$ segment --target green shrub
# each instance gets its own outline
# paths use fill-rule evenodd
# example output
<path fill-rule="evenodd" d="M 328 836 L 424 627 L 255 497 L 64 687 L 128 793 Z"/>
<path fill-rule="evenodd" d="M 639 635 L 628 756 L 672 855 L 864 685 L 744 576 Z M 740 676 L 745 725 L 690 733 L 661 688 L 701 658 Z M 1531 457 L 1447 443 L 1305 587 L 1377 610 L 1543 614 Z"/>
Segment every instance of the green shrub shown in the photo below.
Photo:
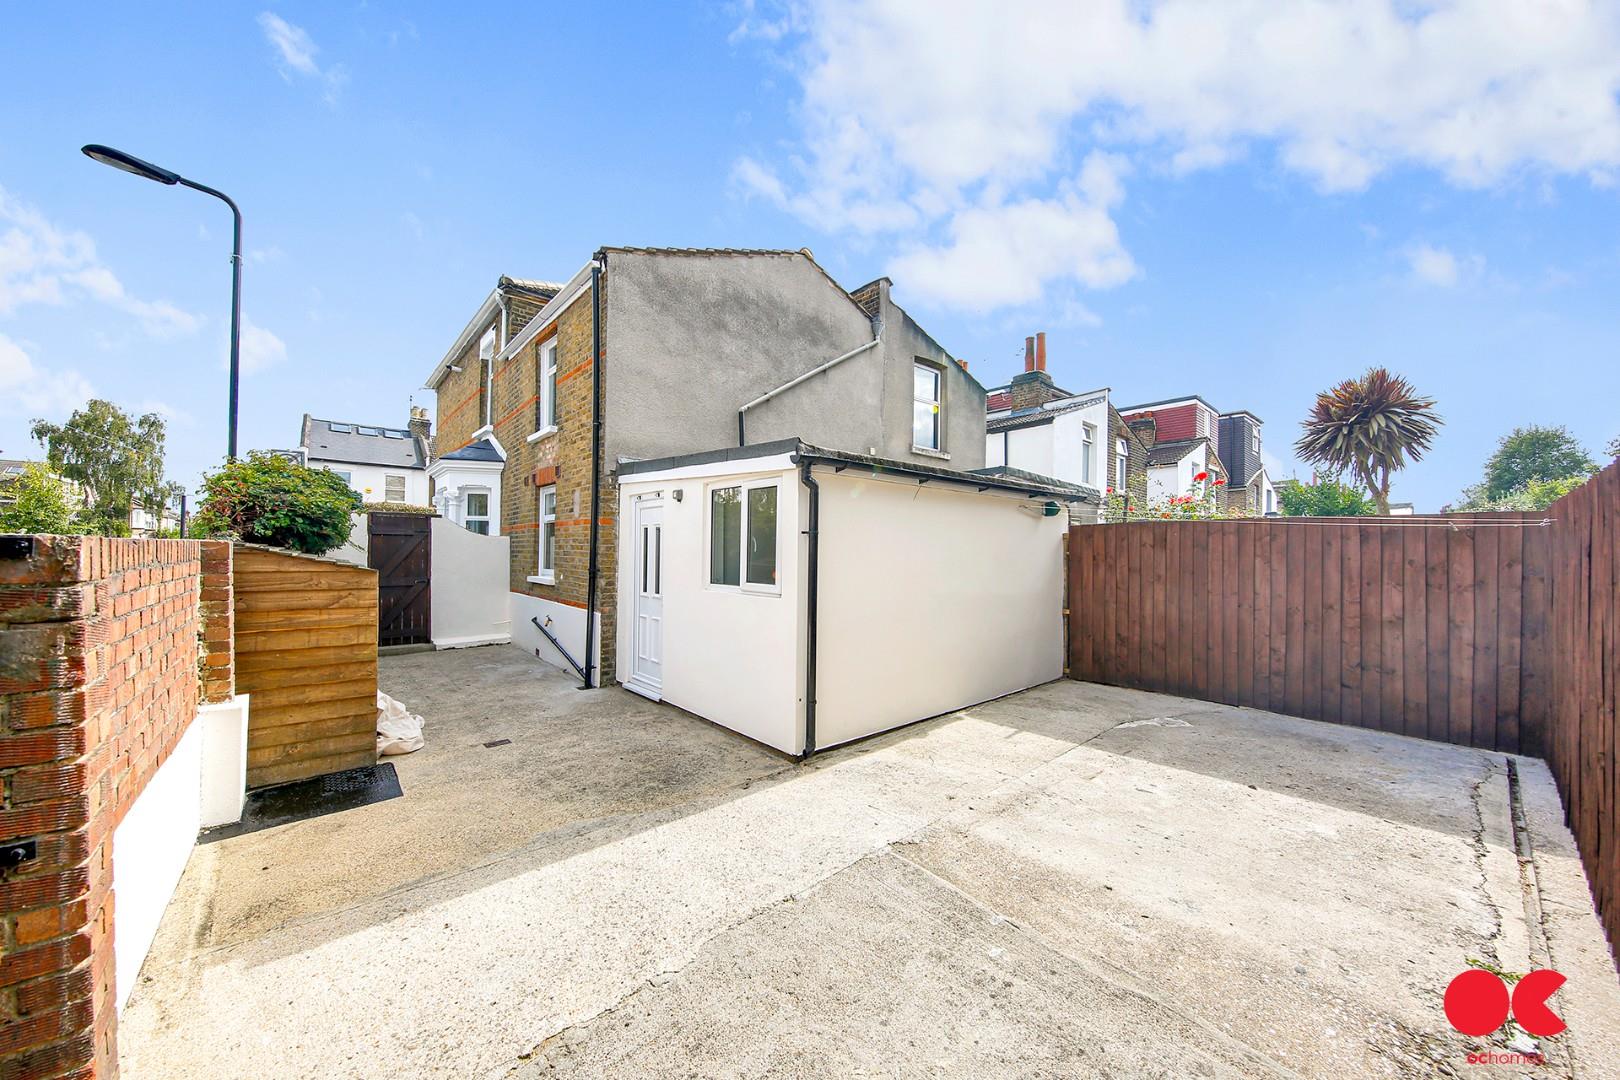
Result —
<path fill-rule="evenodd" d="M 0 492 L 8 502 L 0 506 L 0 533 L 75 535 L 87 532 L 86 524 L 80 520 L 80 503 L 72 488 L 42 464 L 33 462 L 26 465 L 22 474 L 6 482 Z"/>
<path fill-rule="evenodd" d="M 279 455 L 253 451 L 247 459 L 229 463 L 204 478 L 202 503 L 192 522 L 194 536 L 219 536 L 320 555 L 344 545 L 351 532 L 351 515 L 360 511 L 363 501 L 334 471 L 307 468 Z"/>
<path fill-rule="evenodd" d="M 1371 516 L 1377 511 L 1372 499 L 1364 491 L 1328 477 L 1308 484 L 1292 478 L 1277 484 L 1276 489 L 1282 513 L 1287 516 L 1334 517 Z"/>

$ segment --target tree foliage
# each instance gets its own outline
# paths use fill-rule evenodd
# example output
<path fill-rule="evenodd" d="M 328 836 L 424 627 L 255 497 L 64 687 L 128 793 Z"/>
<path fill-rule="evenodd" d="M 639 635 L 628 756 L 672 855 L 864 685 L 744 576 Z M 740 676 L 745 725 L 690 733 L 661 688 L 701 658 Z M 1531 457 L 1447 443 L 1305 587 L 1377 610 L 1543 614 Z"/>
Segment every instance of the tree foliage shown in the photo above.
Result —
<path fill-rule="evenodd" d="M 1605 453 L 1611 457 L 1620 458 L 1620 436 L 1616 436 L 1606 447 Z"/>
<path fill-rule="evenodd" d="M 1501 499 L 1526 487 L 1533 481 L 1551 481 L 1574 477 L 1584 479 L 1596 471 L 1596 463 L 1565 427 L 1532 426 L 1515 429 L 1500 440 L 1497 449 L 1485 465 L 1484 494 L 1489 499 Z"/>
<path fill-rule="evenodd" d="M 1295 448 L 1301 459 L 1322 466 L 1337 476 L 1347 472 L 1370 492 L 1379 514 L 1388 514 L 1390 481 L 1393 473 L 1405 467 L 1408 460 L 1418 461 L 1431 446 L 1443 421 L 1434 409 L 1434 399 L 1421 396 L 1407 379 L 1378 366 L 1358 378 L 1348 379 L 1318 395 Z"/>
<path fill-rule="evenodd" d="M 46 450 L 50 470 L 81 485 L 87 505 L 81 519 L 90 531 L 106 535 L 127 535 L 131 506 L 150 497 L 164 486 L 165 424 L 161 416 L 151 413 L 135 418 L 104 399 L 91 399 L 61 426 L 37 419 L 31 424 L 31 434 Z"/>
<path fill-rule="evenodd" d="M 350 535 L 351 515 L 361 510 L 362 500 L 334 471 L 306 467 L 274 454 L 253 451 L 247 459 L 229 463 L 205 477 L 203 500 L 193 520 L 195 535 L 227 536 L 244 541 L 286 548 L 310 554 L 322 554 L 342 546 Z"/>
<path fill-rule="evenodd" d="M 1368 495 L 1362 490 L 1330 477 L 1306 483 L 1293 478 L 1278 484 L 1276 490 L 1283 514 L 1289 516 L 1324 517 L 1343 517 L 1372 516 L 1376 511 L 1376 507 Z"/>
<path fill-rule="evenodd" d="M 6 501 L 0 505 L 0 533 L 74 535 L 84 533 L 85 527 L 79 520 L 80 502 L 74 491 L 44 465 L 34 462 L 28 464 L 21 475 L 6 482 L 0 494 Z"/>
<path fill-rule="evenodd" d="M 1464 490 L 1462 501 L 1444 508 L 1448 512 L 1525 511 L 1541 511 L 1586 482 L 1587 476 L 1569 476 L 1550 480 L 1533 479 L 1518 489 L 1497 497 L 1491 497 L 1484 482 Z"/>

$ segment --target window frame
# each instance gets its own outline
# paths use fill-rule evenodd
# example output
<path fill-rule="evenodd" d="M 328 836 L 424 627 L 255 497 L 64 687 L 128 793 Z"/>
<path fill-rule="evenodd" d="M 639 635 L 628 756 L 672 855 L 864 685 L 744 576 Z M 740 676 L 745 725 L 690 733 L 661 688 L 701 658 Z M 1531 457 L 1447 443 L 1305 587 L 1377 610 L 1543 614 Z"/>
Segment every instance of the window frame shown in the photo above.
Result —
<path fill-rule="evenodd" d="M 539 489 L 537 493 L 537 550 L 536 575 L 529 580 L 543 584 L 556 584 L 555 547 L 557 512 L 557 486 L 553 484 Z M 549 525 L 553 539 L 552 566 L 546 566 L 546 534 Z M 546 511 L 546 497 L 548 493 L 552 498 L 552 506 L 549 516 Z"/>
<path fill-rule="evenodd" d="M 558 430 L 557 413 L 558 338 L 554 335 L 538 346 L 536 361 L 537 383 L 536 406 L 537 404 L 535 438 L 542 437 Z"/>
<path fill-rule="evenodd" d="M 1094 483 L 1096 457 L 1097 425 L 1087 422 L 1082 422 L 1082 482 L 1088 484 Z"/>
<path fill-rule="evenodd" d="M 487 487 L 464 487 L 461 492 L 462 500 L 460 525 L 467 531 L 488 536 L 492 517 L 493 490 Z M 484 514 L 475 516 L 468 513 L 470 497 L 474 495 L 482 495 L 486 498 Z M 486 528 L 480 533 L 468 524 L 474 520 L 483 522 Z"/>
<path fill-rule="evenodd" d="M 750 480 L 728 479 L 714 481 L 704 487 L 704 556 L 708 567 L 705 571 L 706 589 L 766 596 L 781 596 L 783 533 L 781 518 L 783 500 L 781 476 Z M 750 492 L 767 488 L 775 490 L 777 519 L 773 565 L 776 582 L 765 584 L 748 581 L 746 544 L 751 514 L 749 499 Z M 712 581 L 714 530 L 713 497 L 715 492 L 734 488 L 739 489 L 739 504 L 738 585 Z"/>
<path fill-rule="evenodd" d="M 917 358 L 913 361 L 911 436 L 911 446 L 914 451 L 936 454 L 946 453 L 944 435 L 945 424 L 944 413 L 945 380 L 943 367 L 923 359 Z M 918 443 L 915 421 L 916 408 L 920 404 L 931 404 L 933 408 L 933 434 L 934 446 Z M 933 379 L 934 395 L 932 399 L 917 397 L 916 375 L 919 370 L 927 371 Z"/>
<path fill-rule="evenodd" d="M 1128 485 L 1129 446 L 1128 440 L 1124 438 L 1117 438 L 1116 443 L 1115 461 L 1117 474 L 1114 485 L 1117 491 L 1123 492 Z"/>
<path fill-rule="evenodd" d="M 398 502 L 403 503 L 407 500 L 408 479 L 405 475 L 384 473 L 384 500 L 388 502 Z M 398 484 L 399 495 L 396 500 L 391 493 L 391 486 L 396 480 Z"/>

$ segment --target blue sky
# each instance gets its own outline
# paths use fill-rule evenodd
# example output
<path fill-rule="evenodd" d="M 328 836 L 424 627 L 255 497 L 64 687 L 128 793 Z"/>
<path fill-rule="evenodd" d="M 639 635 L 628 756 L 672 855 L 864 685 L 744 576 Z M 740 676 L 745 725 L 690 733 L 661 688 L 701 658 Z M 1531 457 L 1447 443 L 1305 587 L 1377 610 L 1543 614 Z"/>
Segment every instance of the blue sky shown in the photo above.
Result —
<path fill-rule="evenodd" d="M 170 416 L 170 474 L 191 486 L 223 454 L 229 215 L 217 201 L 106 170 L 78 154 L 81 143 L 107 142 L 230 192 L 246 212 L 244 448 L 294 445 L 301 413 L 398 425 L 427 373 L 500 274 L 565 279 L 601 244 L 806 247 L 848 288 L 889 273 L 899 302 L 989 385 L 1018 371 L 1024 335 L 1048 330 L 1053 375 L 1072 391 L 1108 385 L 1122 404 L 1188 393 L 1262 416 L 1268 453 L 1286 476 L 1298 423 L 1316 391 L 1375 362 L 1400 370 L 1436 399 L 1447 422 L 1434 453 L 1396 480 L 1395 496 L 1433 511 L 1474 480 L 1497 438 L 1519 423 L 1566 424 L 1595 453 L 1620 431 L 1620 9 L 1571 1 L 1524 22 L 1506 0 L 1421 5 L 1065 4 L 1013 21 L 1003 5 L 813 0 L 786 5 L 510 5 L 493 15 L 426 5 L 6 5 L 0 53 L 0 411 L 0 456 L 30 456 L 29 418 L 63 416 L 89 393 Z"/>

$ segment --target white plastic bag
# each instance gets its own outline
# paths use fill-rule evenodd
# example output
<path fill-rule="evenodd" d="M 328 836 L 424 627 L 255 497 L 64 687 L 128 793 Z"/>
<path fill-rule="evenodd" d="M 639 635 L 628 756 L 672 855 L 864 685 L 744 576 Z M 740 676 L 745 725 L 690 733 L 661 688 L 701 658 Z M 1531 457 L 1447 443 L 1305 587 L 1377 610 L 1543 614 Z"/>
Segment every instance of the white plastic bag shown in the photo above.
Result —
<path fill-rule="evenodd" d="M 379 690 L 377 697 L 377 753 L 382 756 L 407 754 L 422 748 L 425 743 L 422 733 L 423 721 L 422 716 L 409 713 L 401 703 Z"/>

